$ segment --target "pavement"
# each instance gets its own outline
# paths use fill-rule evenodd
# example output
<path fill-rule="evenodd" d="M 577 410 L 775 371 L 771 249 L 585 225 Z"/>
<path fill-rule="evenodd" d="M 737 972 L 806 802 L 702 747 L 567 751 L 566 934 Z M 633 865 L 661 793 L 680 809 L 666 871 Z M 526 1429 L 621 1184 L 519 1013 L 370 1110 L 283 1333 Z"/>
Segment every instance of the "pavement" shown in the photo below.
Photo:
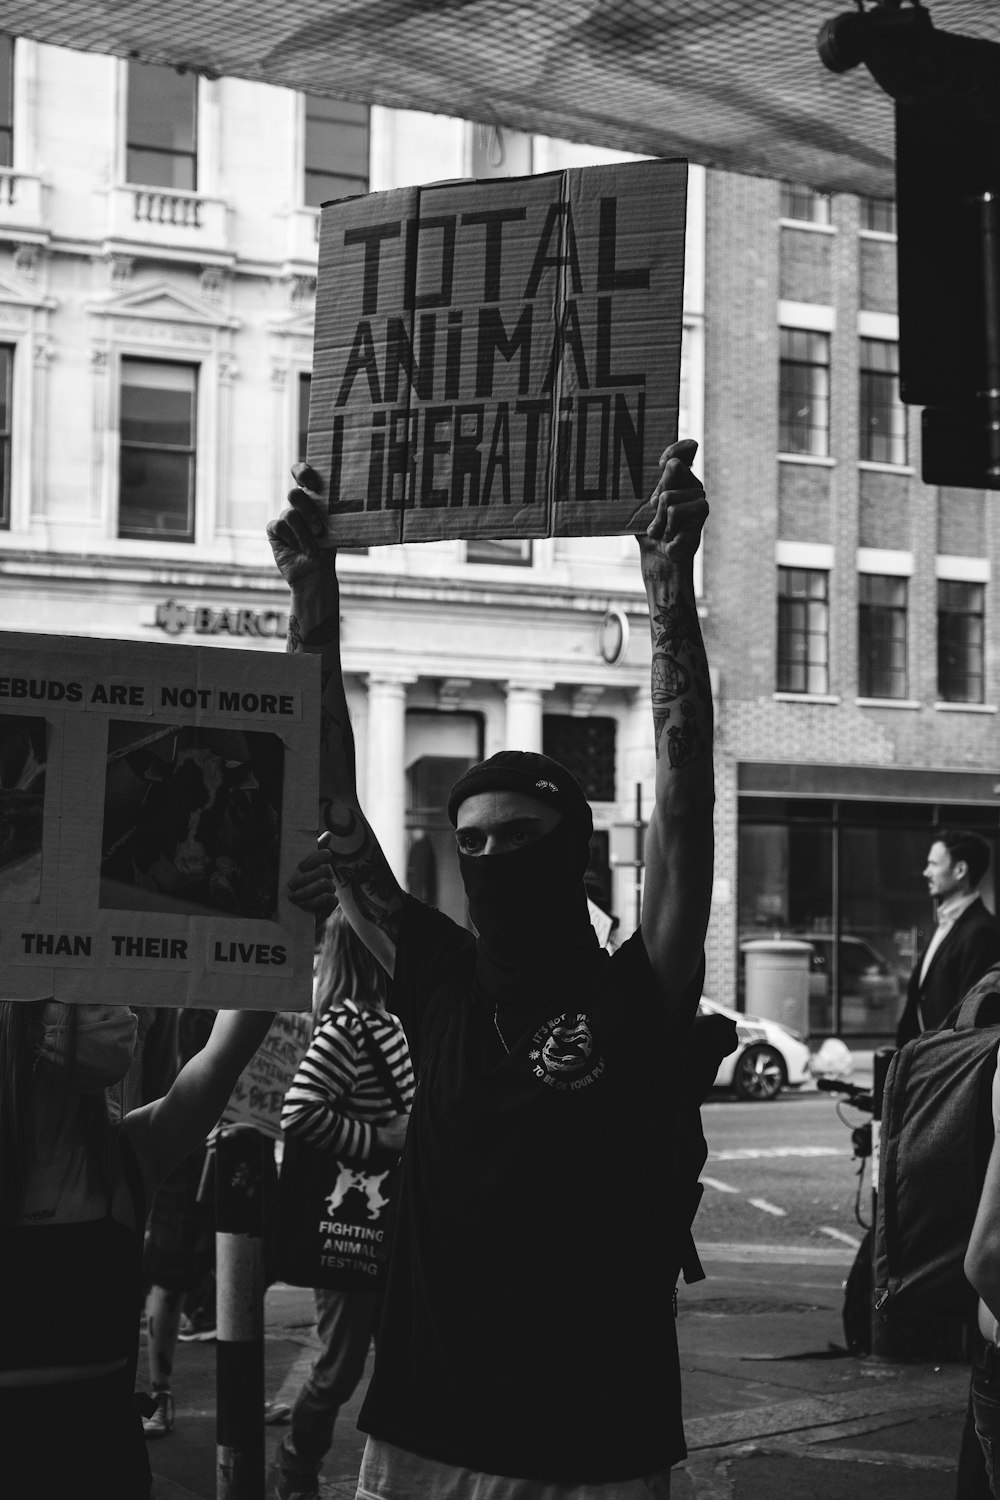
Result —
<path fill-rule="evenodd" d="M 964 1363 L 896 1362 L 852 1357 L 844 1351 L 840 1316 L 842 1285 L 853 1255 L 849 1247 L 702 1244 L 706 1281 L 680 1289 L 678 1325 L 689 1457 L 673 1474 L 672 1500 L 780 1500 L 807 1495 L 813 1500 L 846 1500 L 877 1493 L 879 1500 L 938 1500 L 953 1493 L 969 1371 Z M 214 1344 L 180 1345 L 175 1370 L 177 1425 L 171 1436 L 150 1443 L 155 1500 L 216 1500 Z M 277 1285 L 267 1293 L 265 1325 L 265 1395 L 291 1404 L 316 1350 L 309 1292 Z M 364 1438 L 355 1425 L 364 1385 L 341 1415 L 319 1492 L 323 1500 L 353 1500 Z M 264 1428 L 269 1461 L 286 1427 Z"/>
<path fill-rule="evenodd" d="M 704 1282 L 679 1288 L 678 1325 L 689 1458 L 673 1472 L 672 1500 L 849 1500 L 876 1494 L 880 1500 L 951 1500 L 970 1376 L 966 1363 L 852 1357 L 844 1348 L 841 1318 L 842 1290 L 854 1253 L 850 1246 L 707 1243 L 701 1238 L 699 1248 L 707 1276 Z M 216 1500 L 214 1344 L 180 1344 L 175 1365 L 176 1430 L 150 1445 L 155 1500 Z M 265 1305 L 265 1397 L 291 1405 L 317 1349 L 310 1292 L 278 1284 L 268 1290 Z M 355 1426 L 368 1376 L 342 1413 L 320 1485 L 321 1500 L 353 1500 L 364 1439 Z M 265 1426 L 268 1464 L 286 1427 Z M 857 1057 L 852 1079 L 864 1083 L 867 1059 Z"/>

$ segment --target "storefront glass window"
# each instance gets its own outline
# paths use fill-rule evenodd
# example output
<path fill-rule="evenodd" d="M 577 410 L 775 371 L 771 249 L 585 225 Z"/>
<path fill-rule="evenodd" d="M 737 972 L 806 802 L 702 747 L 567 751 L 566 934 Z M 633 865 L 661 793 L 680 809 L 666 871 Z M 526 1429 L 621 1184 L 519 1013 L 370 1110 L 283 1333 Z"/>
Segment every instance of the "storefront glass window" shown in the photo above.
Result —
<path fill-rule="evenodd" d="M 809 1031 L 814 1040 L 827 1035 L 870 1038 L 875 1046 L 892 1040 L 912 967 L 934 924 L 934 912 L 922 874 L 936 828 L 974 828 L 992 844 L 994 864 L 980 891 L 989 908 L 996 910 L 993 873 L 1000 850 L 1000 814 L 995 806 L 743 796 L 740 803 L 738 920 L 741 955 L 738 994 L 742 1006 L 745 993 L 743 946 L 749 939 L 780 936 L 809 941 Z"/>
<path fill-rule="evenodd" d="M 934 832 L 926 827 L 878 827 L 841 827 L 839 837 L 841 956 L 840 988 L 842 1032 L 894 1032 L 905 994 L 906 982 L 920 947 L 929 936 L 934 915 L 921 874 Z"/>
<path fill-rule="evenodd" d="M 811 941 L 833 932 L 832 828 L 789 821 L 782 824 L 743 824 L 740 833 L 739 858 L 739 933 L 741 945 L 752 939 L 796 935 Z M 823 1031 L 829 1028 L 829 994 L 814 958 L 810 980 L 810 1032 Z M 740 962 L 740 990 L 744 987 L 744 961 Z M 823 944 L 814 951 L 822 953 Z"/>

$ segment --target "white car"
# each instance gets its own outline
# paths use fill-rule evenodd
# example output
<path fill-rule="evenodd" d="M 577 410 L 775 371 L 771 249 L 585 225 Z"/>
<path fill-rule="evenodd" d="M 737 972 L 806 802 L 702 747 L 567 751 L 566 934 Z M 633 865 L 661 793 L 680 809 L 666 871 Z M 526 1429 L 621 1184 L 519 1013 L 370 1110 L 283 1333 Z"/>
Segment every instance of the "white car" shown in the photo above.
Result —
<path fill-rule="evenodd" d="M 775 1021 L 741 1013 L 704 998 L 699 1002 L 699 1014 L 718 1014 L 734 1020 L 737 1025 L 738 1048 L 723 1060 L 715 1079 L 715 1088 L 731 1090 L 740 1100 L 765 1101 L 775 1098 L 783 1087 L 799 1088 L 810 1076 L 810 1051 L 802 1035 Z"/>

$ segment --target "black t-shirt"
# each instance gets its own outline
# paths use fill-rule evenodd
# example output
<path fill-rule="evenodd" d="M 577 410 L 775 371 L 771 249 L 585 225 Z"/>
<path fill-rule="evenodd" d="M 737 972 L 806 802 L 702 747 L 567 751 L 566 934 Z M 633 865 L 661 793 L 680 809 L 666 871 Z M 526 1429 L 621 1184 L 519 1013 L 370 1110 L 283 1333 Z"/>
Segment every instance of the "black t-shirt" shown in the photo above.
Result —
<path fill-rule="evenodd" d="M 505 1052 L 487 1002 L 473 993 L 475 939 L 442 914 L 408 897 L 397 950 L 393 1002 L 406 1032 L 418 1075 L 375 1370 L 359 1422 L 361 1429 L 407 1450 L 483 1472 L 541 1480 L 608 1482 L 653 1473 L 685 1457 L 671 1275 L 664 1240 L 669 1224 L 662 1100 L 676 1084 L 670 1057 L 683 1039 L 670 1037 L 645 947 L 638 932 L 612 956 L 600 951 L 588 994 L 557 994 L 519 1030 L 504 1017 Z"/>

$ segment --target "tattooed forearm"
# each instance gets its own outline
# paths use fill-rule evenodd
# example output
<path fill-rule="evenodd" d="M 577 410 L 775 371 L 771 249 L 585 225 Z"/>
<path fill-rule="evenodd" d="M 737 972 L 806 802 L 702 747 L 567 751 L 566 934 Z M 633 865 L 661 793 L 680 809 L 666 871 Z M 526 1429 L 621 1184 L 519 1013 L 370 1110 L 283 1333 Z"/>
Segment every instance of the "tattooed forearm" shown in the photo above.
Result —
<path fill-rule="evenodd" d="M 349 920 L 364 927 L 363 939 L 388 968 L 404 898 L 396 878 L 360 808 L 357 795 L 355 744 L 346 695 L 340 649 L 341 637 L 340 593 L 331 554 L 322 565 L 308 571 L 293 588 L 288 631 L 288 649 L 319 656 L 321 687 L 319 737 L 319 817 L 331 859 L 332 872 Z"/>
<path fill-rule="evenodd" d="M 338 886 L 349 889 L 361 917 L 383 931 L 395 941 L 399 936 L 402 908 L 397 884 L 386 867 L 374 859 L 333 865 L 333 875 Z"/>
<path fill-rule="evenodd" d="M 710 753 L 712 729 L 712 706 L 708 668 L 690 573 L 659 559 L 643 570 L 649 604 L 652 646 L 651 699 L 656 757 L 659 763 L 666 745 L 666 763 L 672 771 L 691 764 Z"/>
<path fill-rule="evenodd" d="M 348 804 L 325 802 L 322 806 L 323 826 L 332 835 L 331 848 L 334 855 L 332 870 L 338 888 L 349 891 L 360 916 L 383 931 L 394 940 L 398 937 L 402 906 L 399 887 L 369 826 L 358 809 Z"/>
<path fill-rule="evenodd" d="M 294 594 L 288 622 L 287 647 L 288 652 L 313 654 L 321 657 L 320 739 L 321 777 L 321 795 L 329 796 L 351 794 L 356 786 L 355 745 L 347 705 L 340 659 L 340 621 L 339 592 L 334 576 L 325 592 L 317 595 L 302 593 Z"/>
<path fill-rule="evenodd" d="M 341 784 L 338 788 L 342 794 L 356 787 L 356 751 L 353 730 L 339 673 L 323 672 L 321 678 L 320 738 L 322 764 L 326 773 L 337 777 Z M 323 790 L 333 791 L 332 787 Z"/>
<path fill-rule="evenodd" d="M 326 645 L 335 644 L 339 646 L 340 632 L 340 624 L 339 613 L 322 620 L 311 629 L 304 629 L 303 624 L 295 613 L 290 613 L 286 638 L 286 648 L 288 652 L 305 652 L 319 654 Z"/>
<path fill-rule="evenodd" d="M 655 574 L 659 586 L 657 592 L 663 591 L 668 596 L 651 613 L 651 626 L 654 642 L 663 648 L 675 652 L 700 643 L 701 636 L 699 619 L 694 601 L 671 592 L 669 575 L 664 572 Z"/>
<path fill-rule="evenodd" d="M 671 717 L 671 710 L 669 706 L 689 690 L 691 682 L 690 674 L 675 657 L 655 648 L 658 643 L 655 637 L 651 673 L 651 692 L 654 728 L 654 742 L 658 757 L 661 735 L 664 727 Z"/>
<path fill-rule="evenodd" d="M 667 734 L 667 749 L 671 767 L 676 769 L 695 761 L 704 754 L 706 748 L 701 730 L 695 718 L 696 710 L 689 701 L 681 705 L 681 711 L 684 716 L 682 723 L 671 726 Z"/>
<path fill-rule="evenodd" d="M 302 648 L 307 651 L 316 653 L 321 652 L 326 645 L 336 644 L 339 650 L 340 633 L 340 621 L 339 612 L 321 621 L 302 638 Z"/>

